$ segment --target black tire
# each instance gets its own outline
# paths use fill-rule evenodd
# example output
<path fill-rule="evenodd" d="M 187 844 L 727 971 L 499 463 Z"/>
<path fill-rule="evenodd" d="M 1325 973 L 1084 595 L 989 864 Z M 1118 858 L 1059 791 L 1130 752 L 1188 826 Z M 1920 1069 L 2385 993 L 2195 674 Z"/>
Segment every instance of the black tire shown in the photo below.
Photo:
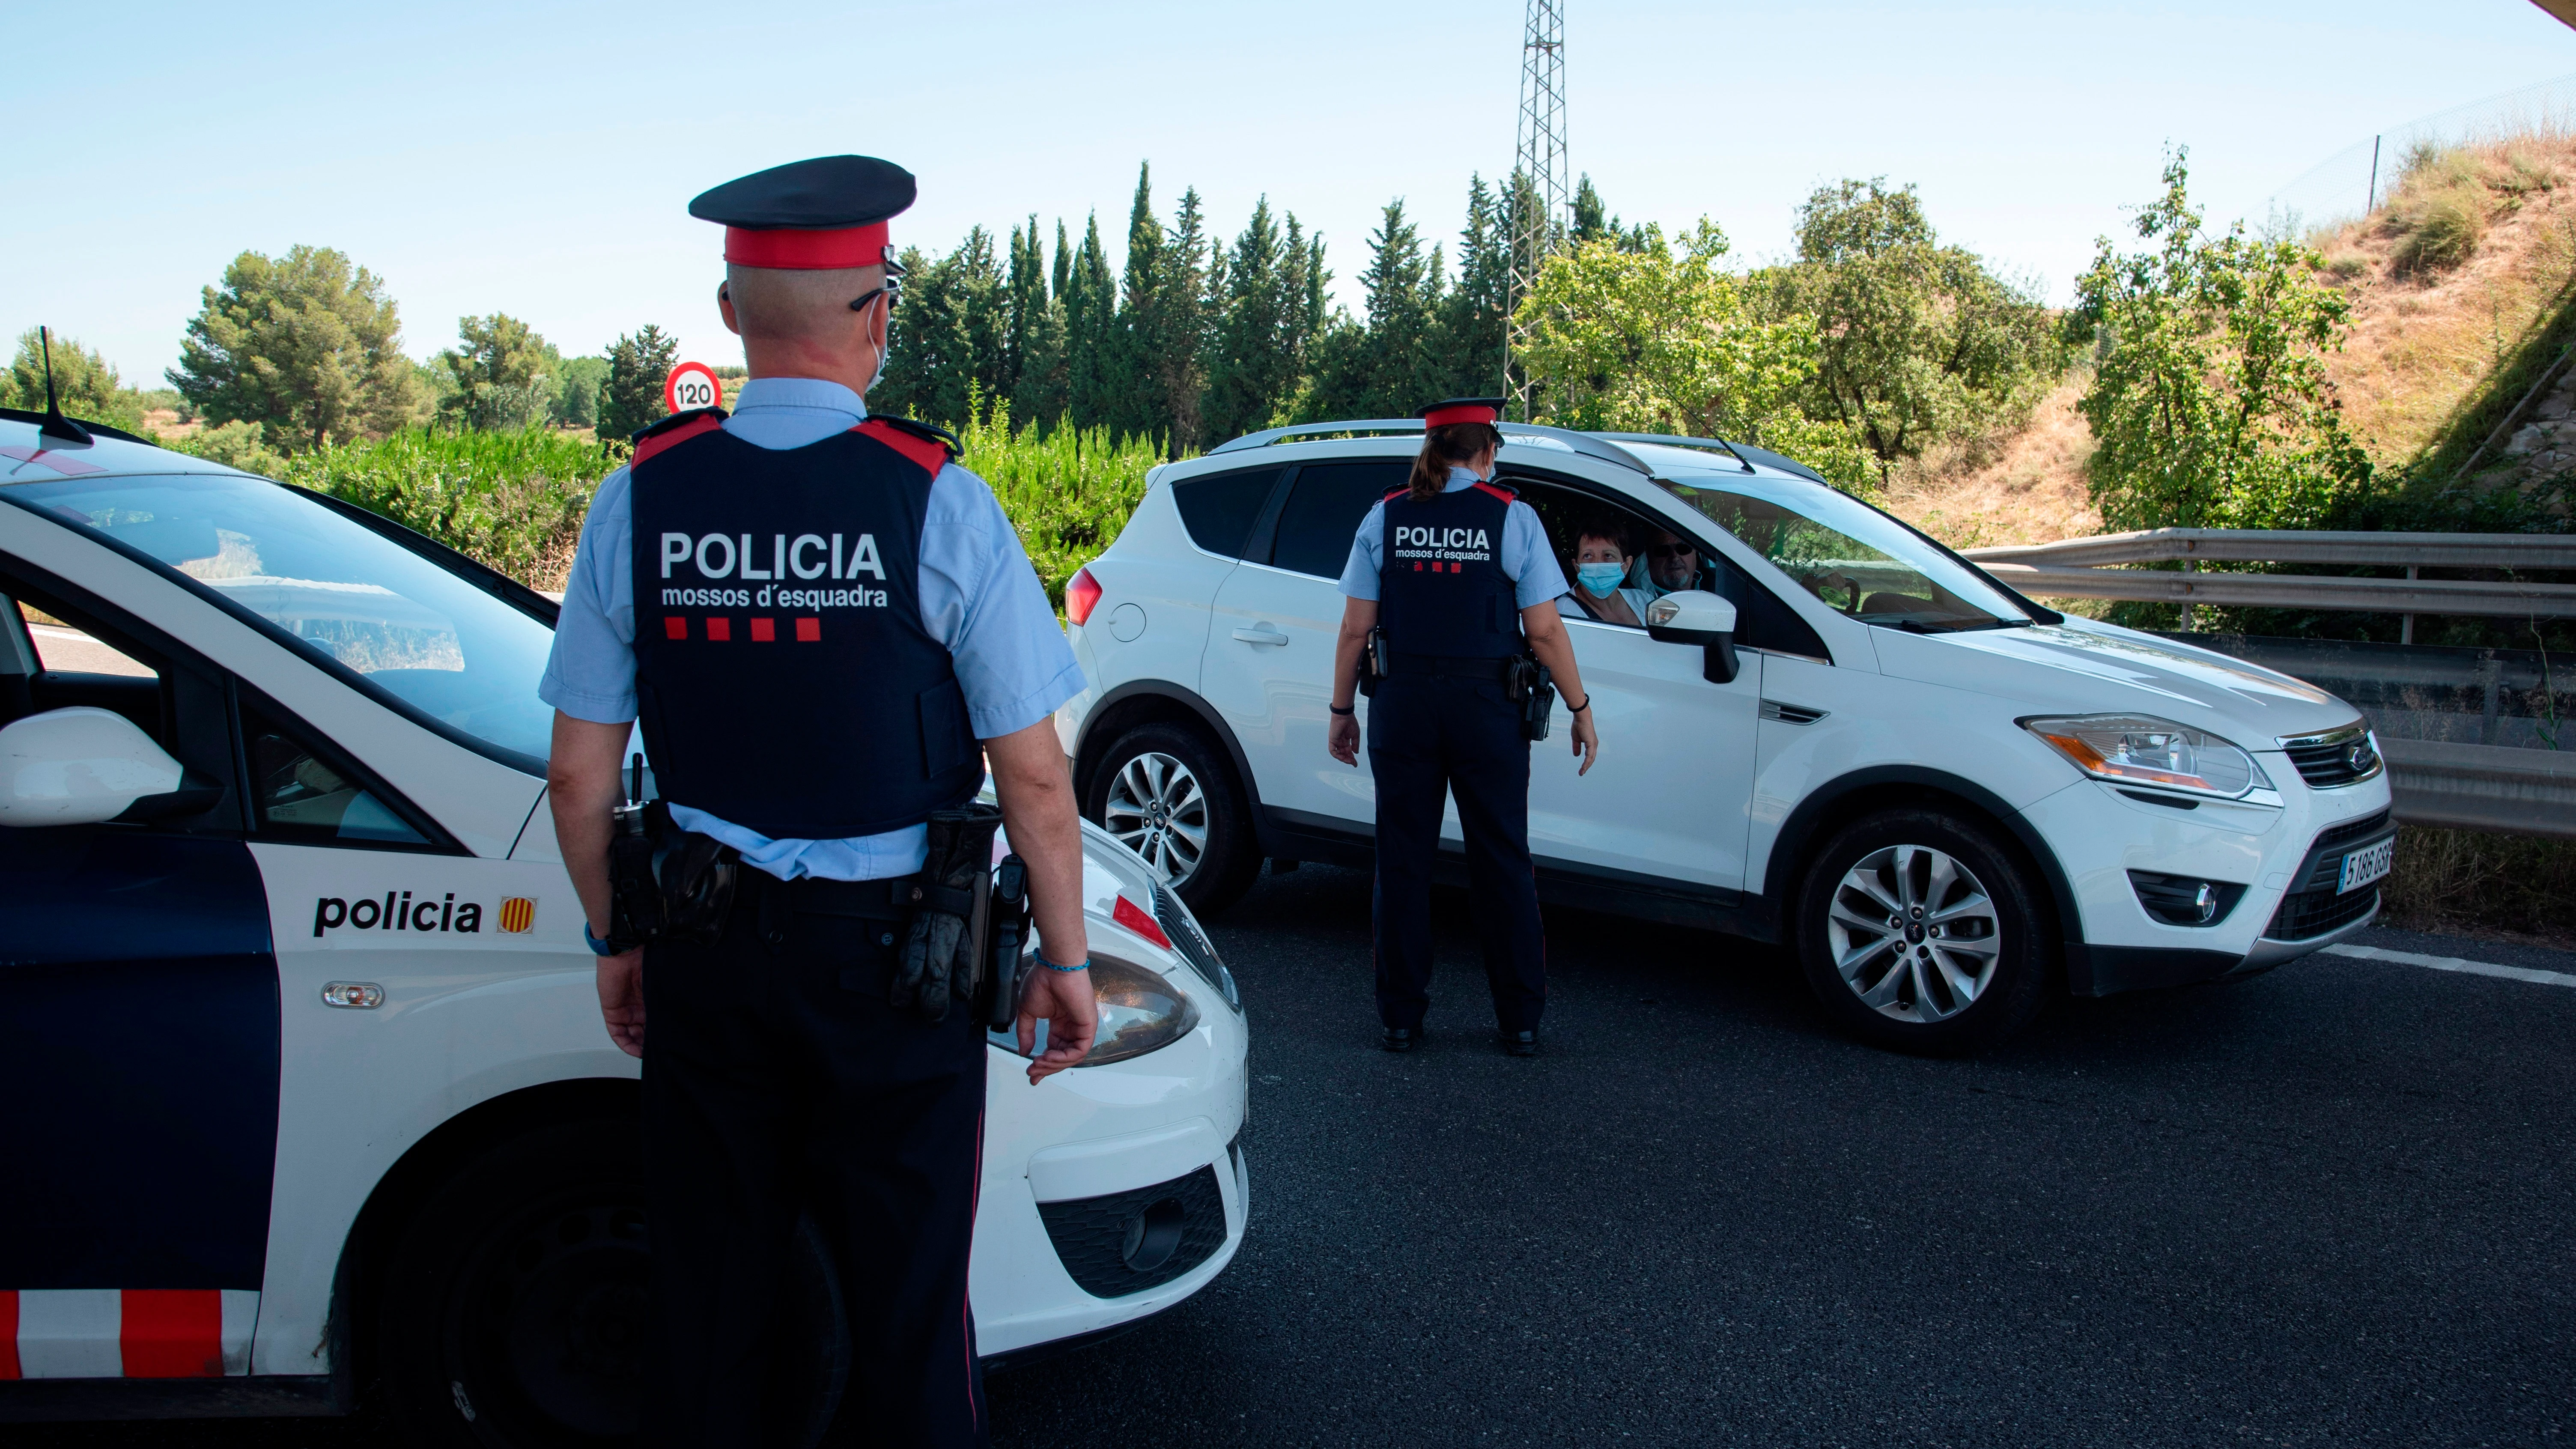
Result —
<path fill-rule="evenodd" d="M 371 1354 L 388 1412 L 410 1442 L 424 1449 L 591 1449 L 635 1443 L 649 1324 L 649 1248 L 637 1122 L 610 1118 L 555 1124 L 506 1140 L 456 1172 L 415 1213 L 385 1265 Z M 850 1352 L 836 1274 L 810 1219 L 799 1224 L 797 1259 L 769 1361 L 777 1367 L 767 1398 L 776 1417 L 766 1442 L 809 1446 L 819 1442 L 841 1405 Z"/>
<path fill-rule="evenodd" d="M 1875 1046 L 1922 1055 L 1960 1055 L 1992 1047 L 2028 1022 L 2042 1003 L 2056 958 L 2054 917 L 2027 864 L 1982 824 L 1937 808 L 1894 810 L 1867 816 L 1835 832 L 1813 856 L 1798 890 L 1794 919 L 1798 956 L 1807 981 L 1830 1018 L 1850 1034 Z"/>
<path fill-rule="evenodd" d="M 1157 721 L 1133 727 L 1114 739 L 1094 774 L 1084 802 L 1084 816 L 1131 845 L 1198 916 L 1209 916 L 1239 898 L 1256 879 L 1261 859 L 1246 794 L 1225 752 L 1199 728 Z M 1159 819 L 1138 811 L 1150 808 L 1155 778 L 1171 778 L 1154 761 L 1176 762 L 1196 788 L 1187 798 L 1163 802 L 1180 813 Z M 1185 848 L 1193 824 L 1203 841 L 1194 852 Z"/>

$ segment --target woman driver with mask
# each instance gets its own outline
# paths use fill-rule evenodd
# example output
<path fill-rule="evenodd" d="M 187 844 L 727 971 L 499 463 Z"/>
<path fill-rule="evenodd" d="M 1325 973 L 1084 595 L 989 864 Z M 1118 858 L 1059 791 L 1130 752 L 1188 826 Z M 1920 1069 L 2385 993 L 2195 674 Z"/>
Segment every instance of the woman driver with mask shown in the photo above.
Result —
<path fill-rule="evenodd" d="M 1566 587 L 1535 511 L 1495 478 L 1500 399 L 1456 399 L 1424 409 L 1425 439 L 1406 487 L 1392 491 L 1363 518 L 1340 584 L 1347 601 L 1331 683 L 1330 755 L 1355 766 L 1362 737 L 1354 697 L 1360 660 L 1372 630 L 1381 631 L 1389 669 L 1371 699 L 1367 746 L 1376 802 L 1374 924 L 1377 1004 L 1388 1050 L 1411 1051 L 1421 1037 L 1433 964 L 1429 893 L 1446 798 L 1455 796 L 1475 912 L 1502 1048 L 1513 1056 L 1534 1056 L 1545 997 L 1544 939 L 1527 836 L 1531 749 L 1504 681 L 1518 656 L 1531 653 L 1550 670 L 1570 717 L 1573 748 L 1588 772 L 1598 744 L 1571 641 L 1554 602 Z"/>
<path fill-rule="evenodd" d="M 1644 628 L 1643 613 L 1652 596 L 1644 589 L 1625 586 L 1632 560 L 1621 530 L 1606 520 L 1594 519 L 1580 525 L 1575 543 L 1576 587 L 1566 597 L 1572 603 L 1560 602 L 1560 612 L 1571 617 L 1581 617 L 1634 628 Z"/>

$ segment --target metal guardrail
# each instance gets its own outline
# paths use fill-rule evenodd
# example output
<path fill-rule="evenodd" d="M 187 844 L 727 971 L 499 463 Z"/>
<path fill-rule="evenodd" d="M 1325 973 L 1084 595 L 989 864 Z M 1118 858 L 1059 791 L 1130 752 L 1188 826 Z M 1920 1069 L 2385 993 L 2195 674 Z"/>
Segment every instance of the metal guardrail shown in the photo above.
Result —
<path fill-rule="evenodd" d="M 2114 568 L 2042 567 L 1989 561 L 1970 555 L 1997 579 L 2026 595 L 2251 607 L 2308 608 L 2374 613 L 2553 618 L 2576 618 L 2576 585 L 2464 580 L 2376 579 L 2310 575 L 2185 573 Z"/>
<path fill-rule="evenodd" d="M 2405 824 L 2576 839 L 2576 753 L 2390 738 L 2378 741 L 2390 771 L 2395 817 Z"/>
<path fill-rule="evenodd" d="M 2041 545 L 1997 546 L 1963 550 L 1963 555 L 1980 563 L 2085 566 L 2189 560 L 2456 568 L 2576 569 L 2576 534 L 2439 534 L 2344 531 L 2253 530 L 2167 528 L 2069 540 Z"/>
<path fill-rule="evenodd" d="M 2410 642 L 2414 614 L 2576 619 L 2576 585 L 2506 580 L 2419 579 L 2421 569 L 2576 571 L 2576 534 L 2457 534 L 2168 528 L 2033 545 L 1984 547 L 1962 553 L 2024 594 L 2145 602 L 2404 614 Z M 2199 573 L 2203 561 L 2403 567 L 2406 579 L 2278 574 Z M 2105 566 L 2181 561 L 2180 572 Z"/>

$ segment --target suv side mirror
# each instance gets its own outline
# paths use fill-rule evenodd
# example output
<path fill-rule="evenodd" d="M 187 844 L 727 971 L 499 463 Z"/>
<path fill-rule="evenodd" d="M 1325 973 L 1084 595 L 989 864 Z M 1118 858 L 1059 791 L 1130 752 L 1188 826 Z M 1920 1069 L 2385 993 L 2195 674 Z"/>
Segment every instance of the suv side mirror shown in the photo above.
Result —
<path fill-rule="evenodd" d="M 122 816 L 142 802 L 188 803 L 184 768 L 131 721 L 107 709 L 78 706 L 27 716 L 0 729 L 0 825 L 20 828 L 98 823 Z"/>
<path fill-rule="evenodd" d="M 1729 683 L 1736 677 L 1739 667 L 1733 637 L 1737 621 L 1734 603 L 1714 593 L 1687 589 L 1664 595 L 1647 605 L 1645 620 L 1650 637 L 1658 641 L 1704 646 L 1703 677 L 1713 683 Z"/>

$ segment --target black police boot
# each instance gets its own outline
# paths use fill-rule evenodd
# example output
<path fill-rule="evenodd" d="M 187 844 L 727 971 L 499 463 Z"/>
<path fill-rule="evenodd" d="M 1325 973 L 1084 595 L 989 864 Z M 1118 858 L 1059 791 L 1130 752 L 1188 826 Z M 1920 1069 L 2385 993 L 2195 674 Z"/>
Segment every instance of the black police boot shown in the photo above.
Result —
<path fill-rule="evenodd" d="M 1539 1054 L 1537 1035 L 1533 1029 L 1514 1032 L 1498 1032 L 1500 1042 L 1507 1054 L 1517 1057 L 1533 1057 Z"/>
<path fill-rule="evenodd" d="M 1385 1050 L 1392 1052 L 1409 1052 L 1415 1049 L 1424 1034 L 1422 1028 L 1384 1027 L 1382 1044 Z"/>

